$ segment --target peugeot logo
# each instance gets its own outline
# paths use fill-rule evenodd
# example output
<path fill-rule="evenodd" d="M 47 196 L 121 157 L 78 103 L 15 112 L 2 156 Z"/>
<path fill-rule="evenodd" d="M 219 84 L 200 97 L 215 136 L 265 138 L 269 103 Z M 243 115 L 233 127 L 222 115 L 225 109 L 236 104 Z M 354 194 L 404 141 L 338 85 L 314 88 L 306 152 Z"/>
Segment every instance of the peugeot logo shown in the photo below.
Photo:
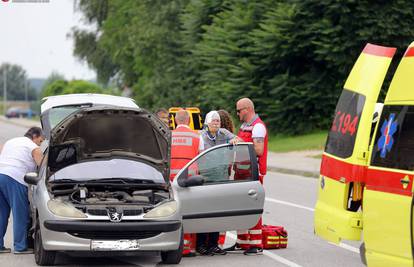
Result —
<path fill-rule="evenodd" d="M 113 222 L 120 222 L 122 219 L 123 214 L 113 210 L 108 210 L 108 216 L 110 221 Z"/>

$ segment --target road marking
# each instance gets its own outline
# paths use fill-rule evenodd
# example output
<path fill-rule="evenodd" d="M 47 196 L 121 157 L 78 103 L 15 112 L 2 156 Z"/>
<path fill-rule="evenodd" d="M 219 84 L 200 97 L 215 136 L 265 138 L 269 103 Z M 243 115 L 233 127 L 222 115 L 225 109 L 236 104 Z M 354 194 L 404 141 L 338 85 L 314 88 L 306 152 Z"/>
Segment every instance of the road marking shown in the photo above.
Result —
<path fill-rule="evenodd" d="M 279 262 L 291 267 L 300 267 L 302 266 L 295 263 L 277 255 L 272 253 L 269 251 L 264 250 L 263 253 L 265 255 Z"/>
<path fill-rule="evenodd" d="M 332 244 L 345 249 L 355 253 L 360 254 L 359 249 L 347 244 L 343 243 L 336 244 L 334 243 L 330 243 Z"/>
<path fill-rule="evenodd" d="M 266 198 L 266 202 L 267 201 L 275 203 L 282 204 L 295 207 L 311 211 L 313 212 L 315 209 L 304 206 L 297 204 L 296 204 L 289 202 L 284 201 L 271 198 Z"/>
<path fill-rule="evenodd" d="M 285 266 L 294 267 L 302 267 L 302 266 L 297 264 L 282 257 L 270 252 L 271 251 L 264 250 L 263 253 L 264 255 L 269 257 L 281 263 L 287 265 Z M 237 238 L 237 236 L 235 234 L 227 232 L 226 238 L 227 236 L 235 241 Z"/>
<path fill-rule="evenodd" d="M 303 209 L 314 212 L 315 210 L 315 209 L 297 204 L 296 204 L 289 202 L 275 199 L 271 198 L 266 198 L 266 201 L 272 202 L 274 203 L 281 204 L 294 207 Z M 343 243 L 336 244 L 334 243 L 330 243 L 334 245 L 355 253 L 360 253 L 358 248 L 356 248 L 350 245 Z"/>

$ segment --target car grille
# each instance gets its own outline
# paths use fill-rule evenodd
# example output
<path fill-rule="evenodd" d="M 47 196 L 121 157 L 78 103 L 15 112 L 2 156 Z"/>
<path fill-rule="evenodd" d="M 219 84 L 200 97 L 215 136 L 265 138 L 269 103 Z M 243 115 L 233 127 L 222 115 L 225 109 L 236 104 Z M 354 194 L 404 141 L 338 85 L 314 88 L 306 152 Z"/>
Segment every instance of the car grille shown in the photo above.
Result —
<path fill-rule="evenodd" d="M 124 210 L 123 213 L 124 216 L 136 216 L 141 214 L 142 212 L 142 210 Z"/>
<path fill-rule="evenodd" d="M 97 231 L 93 232 L 89 231 L 70 231 L 68 233 L 76 237 L 88 239 L 103 240 L 107 240 L 130 239 L 144 239 L 153 237 L 160 234 L 162 232 L 156 231 L 141 231 L 127 232 L 105 231 Z"/>
<path fill-rule="evenodd" d="M 88 209 L 87 212 L 88 214 L 98 216 L 107 216 L 108 214 L 106 209 Z M 125 209 L 127 210 L 123 210 L 123 216 L 136 216 L 142 214 L 142 210 L 140 209 Z"/>

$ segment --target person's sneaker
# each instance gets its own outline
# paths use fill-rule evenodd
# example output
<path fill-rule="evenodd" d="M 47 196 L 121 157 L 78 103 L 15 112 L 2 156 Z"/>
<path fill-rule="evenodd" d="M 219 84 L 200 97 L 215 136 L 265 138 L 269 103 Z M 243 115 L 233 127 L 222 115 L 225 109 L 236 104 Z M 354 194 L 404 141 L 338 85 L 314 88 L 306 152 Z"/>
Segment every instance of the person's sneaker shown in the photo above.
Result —
<path fill-rule="evenodd" d="M 235 251 L 241 251 L 242 249 L 235 244 L 236 245 L 231 246 L 227 248 L 224 248 L 224 251 L 228 252 Z"/>
<path fill-rule="evenodd" d="M 217 246 L 213 247 L 212 246 L 209 250 L 209 252 L 215 255 L 226 255 L 227 253 L 226 251 Z"/>
<path fill-rule="evenodd" d="M 263 254 L 263 249 L 261 248 L 252 247 L 250 248 L 246 250 L 245 250 L 243 254 L 246 255 L 259 255 Z"/>
<path fill-rule="evenodd" d="M 11 253 L 11 249 L 10 248 L 6 248 L 4 247 L 0 249 L 0 253 Z"/>
<path fill-rule="evenodd" d="M 20 251 L 14 251 L 14 254 L 32 254 L 34 253 L 33 249 L 28 248 L 28 249 Z"/>
<path fill-rule="evenodd" d="M 203 256 L 207 255 L 209 256 L 213 256 L 214 254 L 204 246 L 201 246 L 197 248 L 196 251 L 199 255 L 203 255 Z"/>

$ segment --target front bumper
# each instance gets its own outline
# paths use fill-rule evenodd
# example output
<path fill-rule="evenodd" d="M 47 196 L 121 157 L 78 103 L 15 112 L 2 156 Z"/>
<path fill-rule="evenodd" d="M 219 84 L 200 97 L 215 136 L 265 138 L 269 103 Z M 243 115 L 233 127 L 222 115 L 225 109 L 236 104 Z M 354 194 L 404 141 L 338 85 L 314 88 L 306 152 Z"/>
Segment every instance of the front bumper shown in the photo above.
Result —
<path fill-rule="evenodd" d="M 150 221 L 118 222 L 120 223 L 80 220 L 45 220 L 42 229 L 42 237 L 43 245 L 46 250 L 69 251 L 91 251 L 91 240 L 139 240 L 140 247 L 139 250 L 144 251 L 162 251 L 178 249 L 181 235 L 181 221 L 177 220 L 163 221 Z"/>
<path fill-rule="evenodd" d="M 124 222 L 114 223 L 110 222 L 90 221 L 72 220 L 74 221 L 50 220 L 44 221 L 44 226 L 48 229 L 54 231 L 62 232 L 79 231 L 91 231 L 98 232 L 113 231 L 117 232 L 130 231 L 148 231 L 169 232 L 177 230 L 181 227 L 181 221 L 144 221 Z"/>

